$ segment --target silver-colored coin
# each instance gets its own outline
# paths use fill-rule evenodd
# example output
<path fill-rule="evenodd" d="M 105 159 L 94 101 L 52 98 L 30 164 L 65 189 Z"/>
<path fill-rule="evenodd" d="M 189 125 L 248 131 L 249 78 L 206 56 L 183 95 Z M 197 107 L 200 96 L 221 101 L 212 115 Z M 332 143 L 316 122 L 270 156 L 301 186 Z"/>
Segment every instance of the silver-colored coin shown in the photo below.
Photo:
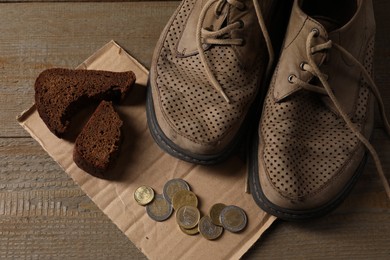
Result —
<path fill-rule="evenodd" d="M 232 232 L 236 233 L 241 231 L 246 227 L 247 223 L 247 216 L 244 210 L 239 207 L 232 205 L 228 206 L 226 206 L 221 212 L 220 217 L 220 221 L 225 229 L 231 232 Z"/>
<path fill-rule="evenodd" d="M 190 206 L 181 206 L 176 213 L 176 220 L 179 226 L 180 226 L 186 229 L 191 229 L 197 226 L 200 219 L 200 211 L 196 207 Z"/>
<path fill-rule="evenodd" d="M 163 194 L 165 198 L 168 202 L 172 203 L 172 199 L 176 192 L 182 190 L 190 190 L 190 188 L 187 182 L 182 179 L 176 178 L 177 179 L 172 179 L 165 183 L 164 187 L 163 188 Z"/>
<path fill-rule="evenodd" d="M 169 218 L 171 215 L 173 211 L 172 205 L 160 194 L 157 194 L 152 202 L 146 206 L 146 210 L 149 217 L 156 221 L 163 221 Z"/>
<path fill-rule="evenodd" d="M 209 240 L 214 240 L 218 238 L 222 235 L 223 231 L 223 227 L 213 224 L 211 218 L 208 216 L 203 216 L 200 220 L 198 225 L 199 231 L 203 237 L 204 237 Z"/>

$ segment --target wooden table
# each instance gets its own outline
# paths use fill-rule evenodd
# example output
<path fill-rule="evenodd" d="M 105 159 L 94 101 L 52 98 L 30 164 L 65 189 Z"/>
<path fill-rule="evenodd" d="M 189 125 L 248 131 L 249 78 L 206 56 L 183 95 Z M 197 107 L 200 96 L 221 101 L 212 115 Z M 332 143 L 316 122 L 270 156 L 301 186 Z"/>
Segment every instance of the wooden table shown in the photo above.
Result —
<path fill-rule="evenodd" d="M 17 124 L 15 117 L 34 102 L 33 82 L 39 73 L 50 66 L 74 67 L 107 42 L 114 39 L 147 67 L 149 67 L 154 46 L 161 30 L 179 2 L 133 1 L 99 2 L 14 1 L 10 0 L 0 2 L 0 214 L 0 259 L 131 259 L 146 258 L 136 248 L 22 128 Z M 346 201 L 333 213 L 320 219 L 303 223 L 278 222 L 263 236 L 245 256 L 246 259 L 295 258 L 390 258 L 390 206 L 371 160 L 370 160 L 362 177 Z M 374 0 L 377 23 L 377 36 L 375 62 L 375 76 L 390 116 L 390 75 L 389 71 L 390 45 L 390 0 Z M 390 177 L 390 142 L 378 121 L 372 140 L 381 157 L 385 171 Z"/>

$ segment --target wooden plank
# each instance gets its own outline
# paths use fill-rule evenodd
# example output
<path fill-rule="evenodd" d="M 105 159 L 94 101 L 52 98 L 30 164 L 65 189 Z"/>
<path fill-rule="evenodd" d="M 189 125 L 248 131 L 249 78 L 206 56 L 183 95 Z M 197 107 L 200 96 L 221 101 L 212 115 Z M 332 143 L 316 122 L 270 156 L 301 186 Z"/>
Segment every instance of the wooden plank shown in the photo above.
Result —
<path fill-rule="evenodd" d="M 131 259 L 144 257 L 134 246 L 59 167 L 32 138 L 0 138 L 0 256 L 22 258 L 35 254 L 41 257 L 62 256 L 73 256 L 77 258 L 102 258 L 107 259 L 129 258 Z M 369 160 L 367 168 L 349 197 L 336 211 L 321 219 L 302 223 L 278 222 L 248 253 L 243 259 L 291 258 L 342 256 L 369 258 L 373 257 L 384 258 L 390 254 L 389 242 L 390 224 L 390 206 L 371 160 Z M 383 131 L 379 130 L 374 133 L 374 145 L 381 148 L 382 161 L 386 168 L 390 163 L 390 143 Z"/>
<path fill-rule="evenodd" d="M 348 197 L 335 211 L 324 217 L 318 219 L 302 222 L 277 222 L 254 246 L 246 255 L 247 259 L 364 259 L 389 259 L 390 253 L 390 202 L 385 193 L 376 171 L 374 164 L 370 158 L 361 177 Z M 385 170 L 388 174 L 390 167 L 390 141 L 384 131 L 378 130 L 374 132 L 373 144 L 378 147 Z"/>
<path fill-rule="evenodd" d="M 107 42 L 113 38 L 145 65 L 149 66 L 155 44 L 163 27 L 179 3 L 175 2 L 82 3 L 13 3 L 1 4 L 0 13 L 0 33 L 2 37 L 0 44 L 0 67 L 2 74 L 0 85 L 0 101 L 3 111 L 0 115 L 0 137 L 27 136 L 26 132 L 19 127 L 15 120 L 16 115 L 33 104 L 33 83 L 38 74 L 46 68 L 55 66 L 74 67 Z M 381 91 L 385 103 L 390 105 L 390 88 L 385 87 L 390 84 L 390 75 L 388 71 L 388 61 L 390 57 L 390 51 L 387 45 L 390 40 L 388 32 L 390 28 L 387 19 L 387 14 L 390 9 L 390 1 L 380 0 L 374 0 L 377 24 L 377 36 L 375 60 L 375 79 Z M 390 114 L 390 106 L 388 105 L 386 113 Z"/>
<path fill-rule="evenodd" d="M 145 0 L 0 0 L 0 4 L 3 3 L 61 3 L 66 2 L 70 3 L 81 2 L 92 2 L 96 3 L 97 2 L 101 3 L 106 2 L 142 2 Z M 148 2 L 163 1 L 173 1 L 171 0 L 148 0 Z M 176 0 L 178 1 L 180 0 Z"/>
<path fill-rule="evenodd" d="M 74 68 L 94 52 L 112 39 L 116 41 L 144 64 L 149 67 L 155 44 L 166 22 L 177 6 L 179 2 L 144 2 L 130 3 L 65 3 L 1 4 L 0 13 L 0 33 L 1 37 L 0 46 L 0 68 L 1 72 L 0 85 L 0 104 L 2 104 L 2 113 L 0 113 L 0 137 L 27 136 L 26 132 L 16 123 L 15 117 L 24 109 L 30 107 L 34 100 L 33 86 L 35 79 L 41 71 L 47 68 L 56 66 Z"/>
<path fill-rule="evenodd" d="M 74 67 L 111 39 L 116 40 L 143 63 L 149 67 L 154 46 L 159 34 L 178 2 L 138 2 L 129 3 L 0 3 L 0 32 L 2 39 L 0 43 L 0 136 L 6 138 L 0 138 L 0 258 L 37 259 L 45 258 L 106 259 L 146 259 L 134 246 L 53 161 L 32 138 L 15 138 L 29 136 L 16 122 L 14 117 L 33 102 L 33 82 L 38 73 L 48 67 L 57 66 Z M 334 212 L 323 218 L 303 223 L 279 222 L 245 255 L 244 259 L 290 258 L 294 259 L 313 258 L 388 258 L 390 254 L 389 246 L 390 220 L 390 204 L 386 197 L 372 162 L 368 162 L 367 169 L 346 201 Z M 390 59 L 388 14 L 390 10 L 390 2 L 386 0 L 374 0 L 377 24 L 377 36 L 375 66 L 376 72 L 375 76 L 390 115 L 390 88 L 386 88 L 390 82 L 388 68 Z M 390 141 L 383 131 L 377 129 L 374 133 L 374 144 L 381 157 L 385 172 L 390 168 Z"/>
<path fill-rule="evenodd" d="M 1 230 L 0 243 L 0 258 L 5 259 L 146 259 L 116 227 L 108 220 L 101 221 L 94 219 L 83 219 L 78 217 L 72 218 L 60 218 L 33 217 L 29 218 L 2 218 L 0 225 Z"/>
<path fill-rule="evenodd" d="M 33 259 L 67 259 L 71 258 L 78 259 L 146 259 L 128 239 L 97 207 L 62 170 L 32 138 L 0 138 L 0 258 Z"/>

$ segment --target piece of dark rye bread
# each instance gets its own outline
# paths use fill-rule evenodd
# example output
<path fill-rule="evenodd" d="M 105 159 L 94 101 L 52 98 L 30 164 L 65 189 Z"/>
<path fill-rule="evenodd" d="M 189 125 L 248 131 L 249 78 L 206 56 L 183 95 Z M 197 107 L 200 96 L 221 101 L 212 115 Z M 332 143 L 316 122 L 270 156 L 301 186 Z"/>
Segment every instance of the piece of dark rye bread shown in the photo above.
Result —
<path fill-rule="evenodd" d="M 47 126 L 56 136 L 61 137 L 66 133 L 72 117 L 81 109 L 93 104 L 97 104 L 102 100 L 111 100 L 115 102 L 120 102 L 129 91 L 135 82 L 135 75 L 132 71 L 122 72 L 117 72 L 93 70 L 76 70 L 60 68 L 53 68 L 43 71 L 37 78 L 35 84 L 35 101 L 38 112 L 40 116 Z"/>
<path fill-rule="evenodd" d="M 108 177 L 104 175 L 107 170 L 114 162 L 119 153 L 119 149 L 122 139 L 121 128 L 123 123 L 113 106 L 112 102 L 102 101 L 96 109 L 76 139 L 73 154 L 74 161 L 78 167 L 91 174 L 98 177 L 103 178 Z"/>

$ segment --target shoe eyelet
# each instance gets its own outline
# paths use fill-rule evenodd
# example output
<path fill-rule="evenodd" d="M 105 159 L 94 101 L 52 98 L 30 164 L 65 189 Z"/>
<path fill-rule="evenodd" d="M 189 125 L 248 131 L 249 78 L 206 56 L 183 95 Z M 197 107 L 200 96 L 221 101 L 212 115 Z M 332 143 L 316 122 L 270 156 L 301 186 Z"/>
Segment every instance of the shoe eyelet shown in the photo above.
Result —
<path fill-rule="evenodd" d="M 308 64 L 307 62 L 301 62 L 299 66 L 302 71 L 306 71 L 304 68 L 304 66 Z"/>
<path fill-rule="evenodd" d="M 314 37 L 318 37 L 320 34 L 320 32 L 318 28 L 314 28 L 311 30 L 314 34 Z"/>
<path fill-rule="evenodd" d="M 294 74 L 290 74 L 288 77 L 288 82 L 292 84 L 294 83 L 293 80 L 296 76 Z"/>
<path fill-rule="evenodd" d="M 240 29 L 244 28 L 244 23 L 241 19 L 237 21 L 239 23 L 239 27 Z"/>

